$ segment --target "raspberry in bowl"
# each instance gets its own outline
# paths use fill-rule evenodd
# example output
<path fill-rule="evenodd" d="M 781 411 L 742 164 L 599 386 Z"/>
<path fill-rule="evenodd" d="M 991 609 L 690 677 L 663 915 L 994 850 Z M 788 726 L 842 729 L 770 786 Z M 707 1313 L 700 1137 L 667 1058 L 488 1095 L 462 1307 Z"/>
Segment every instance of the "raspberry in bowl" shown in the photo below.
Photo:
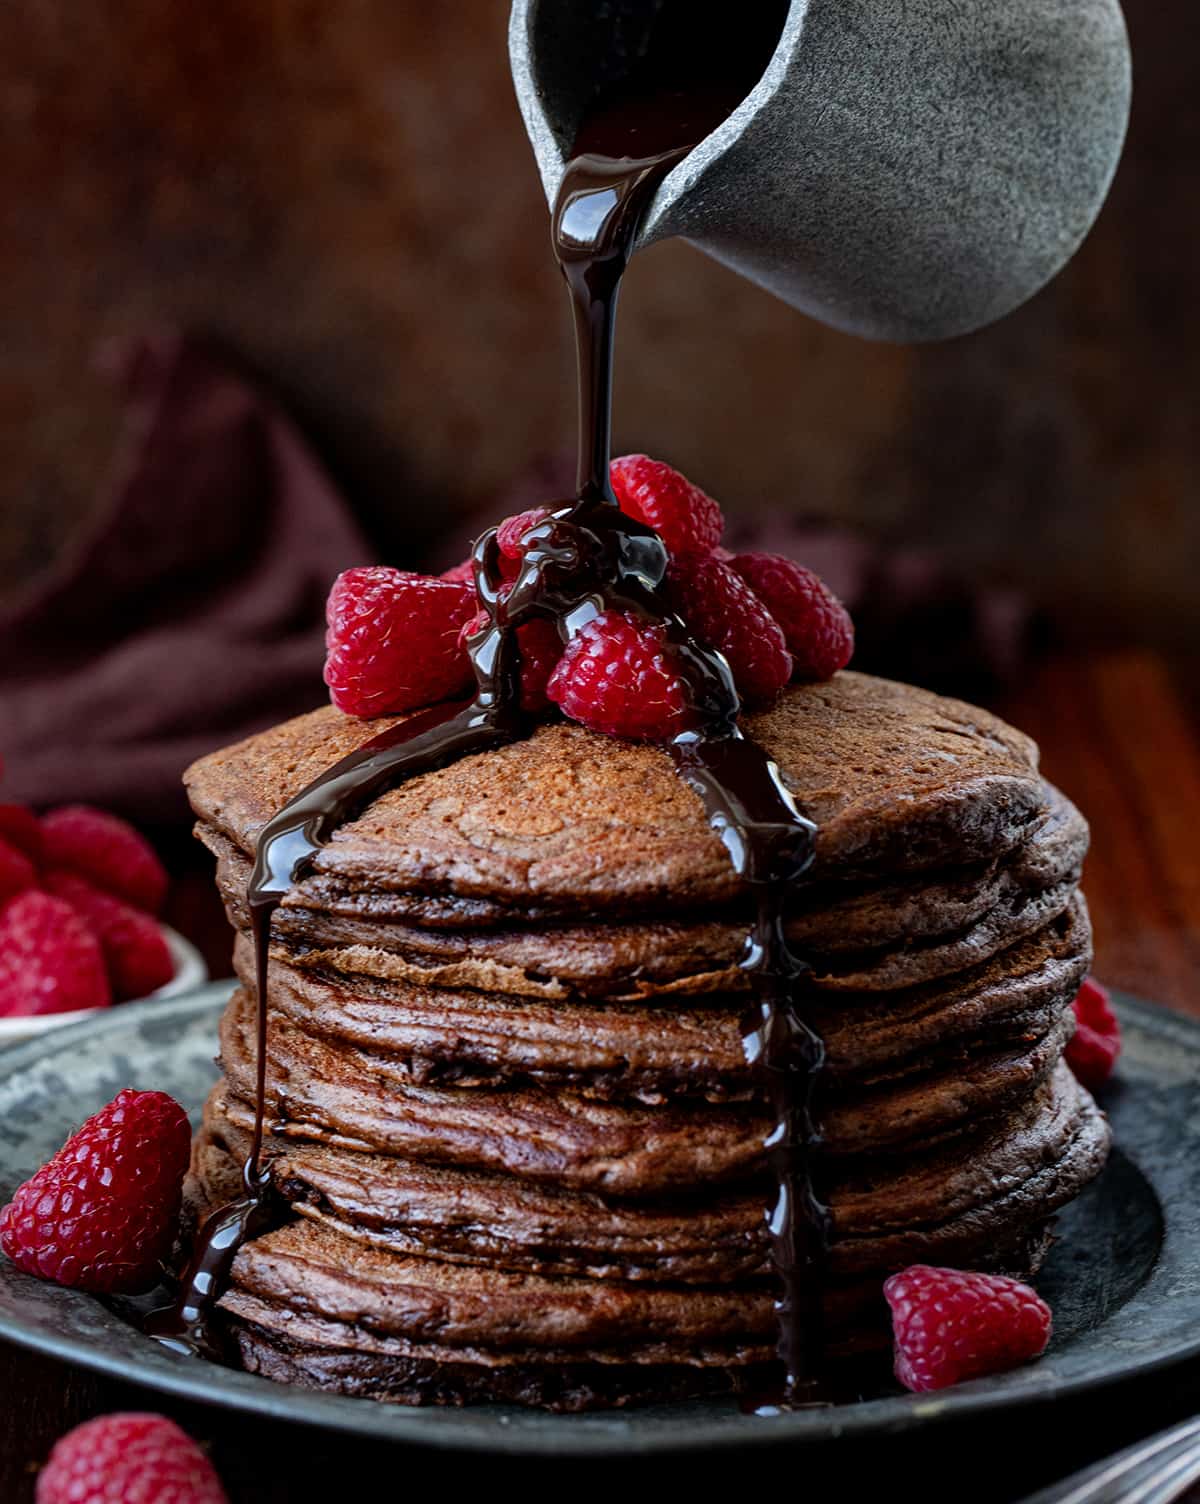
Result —
<path fill-rule="evenodd" d="M 167 875 L 149 843 L 126 821 L 86 805 L 63 806 L 40 817 L 21 805 L 0 804 L 0 1046 L 77 1021 L 95 1011 L 119 1003 L 182 993 L 204 981 L 208 973 L 198 950 L 157 918 L 166 892 Z"/>

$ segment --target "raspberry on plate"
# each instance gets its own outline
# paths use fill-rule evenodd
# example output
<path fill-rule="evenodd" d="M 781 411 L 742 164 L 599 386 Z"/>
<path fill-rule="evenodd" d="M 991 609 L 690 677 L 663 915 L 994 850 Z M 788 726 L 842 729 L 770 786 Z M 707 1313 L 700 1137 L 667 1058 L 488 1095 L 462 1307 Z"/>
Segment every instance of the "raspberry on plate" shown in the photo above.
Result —
<path fill-rule="evenodd" d="M 1038 1357 L 1046 1348 L 1052 1329 L 1052 1311 L 1031 1287 L 1008 1277 L 915 1264 L 885 1281 L 883 1288 L 892 1316 L 895 1345 L 895 1375 L 902 1384 L 914 1393 L 937 1390 L 974 1378 L 1006 1371 Z"/>
<path fill-rule="evenodd" d="M 1087 977 L 1073 1003 L 1076 1020 L 1075 1033 L 1066 1048 L 1065 1058 L 1078 1080 L 1091 1091 L 1097 1091 L 1111 1076 L 1122 1047 L 1120 1024 L 1112 1008 L 1109 992 L 1092 977 Z"/>
<path fill-rule="evenodd" d="M 153 1413 L 127 1412 L 101 1416 L 86 1422 L 64 1435 L 55 1445 L 37 1480 L 36 1504 L 229 1504 L 213 1466 L 199 1446 L 170 1419 Z"/>
<path fill-rule="evenodd" d="M 163 1092 L 126 1089 L 71 1136 L 61 1149 L 16 1191 L 11 1202 L 0 1211 L 0 1247 L 19 1268 L 44 1279 L 97 1293 L 132 1292 L 152 1287 L 174 1238 L 184 1176 L 190 1158 L 190 1129 L 184 1108 Z"/>
<path fill-rule="evenodd" d="M 70 905 L 85 922 L 100 942 L 115 1000 L 119 1002 L 147 996 L 170 981 L 174 974 L 174 962 L 159 924 L 153 917 L 100 890 L 86 880 L 72 873 L 52 869 L 45 874 L 43 881 L 46 890 Z"/>
<path fill-rule="evenodd" d="M 35 886 L 37 881 L 37 874 L 32 862 L 23 850 L 9 842 L 0 834 L 0 907 L 10 898 Z"/>
<path fill-rule="evenodd" d="M 43 860 L 47 866 L 70 870 L 126 902 L 153 914 L 160 911 L 166 894 L 167 874 L 152 847 L 132 825 L 107 811 L 85 805 L 67 805 L 51 811 L 42 820 Z"/>
<path fill-rule="evenodd" d="M 792 673 L 792 661 L 782 629 L 746 583 L 729 565 L 710 555 L 706 557 L 688 556 L 672 560 L 668 575 L 672 601 L 698 639 L 725 655 L 740 694 L 748 700 L 769 699 L 786 685 Z"/>
<path fill-rule="evenodd" d="M 0 913 L 0 1016 L 32 1016 L 108 1006 L 113 999 L 100 944 L 84 920 L 63 900 L 35 889 L 11 899 Z"/>
<path fill-rule="evenodd" d="M 344 571 L 335 581 L 327 602 L 327 658 L 324 675 L 334 705 L 348 715 L 369 718 L 430 705 L 463 692 L 471 682 L 470 665 L 459 647 L 459 632 L 476 608 L 475 592 L 468 585 L 380 566 L 367 566 Z"/>
<path fill-rule="evenodd" d="M 626 514 L 639 519 L 657 531 L 672 555 L 706 554 L 719 545 L 724 529 L 724 519 L 718 503 L 671 466 L 642 454 L 634 454 L 615 459 L 610 466 L 611 483 L 619 505 Z"/>
<path fill-rule="evenodd" d="M 786 557 L 767 553 L 743 553 L 732 557 L 731 564 L 782 627 L 794 664 L 795 678 L 818 681 L 829 679 L 850 662 L 854 648 L 854 627 L 848 611 L 817 575 Z"/>
<path fill-rule="evenodd" d="M 41 823 L 33 811 L 26 806 L 13 803 L 0 803 L 0 838 L 19 849 L 36 865 L 43 859 L 43 841 Z"/>
<path fill-rule="evenodd" d="M 571 718 L 596 731 L 609 735 L 645 740 L 666 740 L 695 724 L 695 712 L 685 683 L 677 672 L 664 625 L 641 621 L 630 614 L 608 609 L 586 625 L 567 643 L 546 687 L 547 697 Z"/>

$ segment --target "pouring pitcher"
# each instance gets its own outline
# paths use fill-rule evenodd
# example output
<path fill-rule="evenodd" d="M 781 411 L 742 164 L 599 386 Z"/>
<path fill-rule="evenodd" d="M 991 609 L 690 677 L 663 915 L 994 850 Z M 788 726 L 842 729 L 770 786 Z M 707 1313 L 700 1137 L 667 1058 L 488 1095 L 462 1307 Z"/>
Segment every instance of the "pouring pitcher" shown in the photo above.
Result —
<path fill-rule="evenodd" d="M 736 271 L 826 324 L 864 336 L 899 341 L 934 340 L 970 331 L 1004 315 L 1043 287 L 1074 253 L 1098 214 L 1117 165 L 1127 124 L 1131 83 L 1127 36 L 1118 0 L 789 0 L 765 45 L 762 75 L 730 115 L 665 178 L 642 222 L 638 246 L 680 235 Z M 598 93 L 617 87 L 648 43 L 662 0 L 514 0 L 510 25 L 510 57 L 516 91 L 547 197 L 552 203 L 581 119 Z M 728 26 L 754 26 L 757 0 L 730 0 Z"/>

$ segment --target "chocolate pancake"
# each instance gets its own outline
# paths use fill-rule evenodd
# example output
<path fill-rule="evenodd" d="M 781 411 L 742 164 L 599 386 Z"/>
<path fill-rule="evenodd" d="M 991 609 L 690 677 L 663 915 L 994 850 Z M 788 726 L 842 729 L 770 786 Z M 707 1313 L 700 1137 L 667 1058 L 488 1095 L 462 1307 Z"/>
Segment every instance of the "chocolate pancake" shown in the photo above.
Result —
<path fill-rule="evenodd" d="M 461 986 L 555 999 L 582 992 L 616 998 L 711 990 L 741 983 L 736 971 L 749 915 L 610 924 L 543 924 L 522 929 L 438 929 L 407 922 L 396 913 L 397 895 L 378 890 L 354 892 L 321 878 L 306 885 L 310 897 L 324 908 L 303 907 L 294 895 L 275 915 L 274 934 L 307 963 L 437 986 Z M 933 941 L 974 936 L 976 951 L 987 933 L 1011 942 L 1003 927 L 1018 913 L 1031 924 L 1051 917 L 1077 883 L 1087 845 L 1088 828 L 1076 809 L 1055 788 L 1043 785 L 1047 808 L 1025 843 L 992 863 L 875 886 L 842 882 L 799 891 L 787 927 L 790 941 L 836 986 L 844 973 L 861 973 L 868 957 L 877 986 L 912 965 L 911 959 L 896 961 Z M 201 824 L 196 831 L 218 858 L 218 881 L 233 923 L 245 932 L 250 925 L 244 897 L 252 866 L 248 857 L 212 827 Z"/>
<path fill-rule="evenodd" d="M 762 1185 L 656 1203 L 618 1201 L 505 1176 L 276 1140 L 269 1145 L 276 1183 L 296 1211 L 349 1237 L 393 1252 L 544 1274 L 582 1273 L 598 1279 L 716 1284 L 769 1274 Z M 965 1140 L 898 1160 L 837 1165 L 828 1191 L 837 1235 L 830 1266 L 840 1276 L 901 1267 L 917 1256 L 975 1267 L 993 1243 L 1006 1244 L 1075 1195 L 1103 1160 L 1109 1139 L 1103 1117 L 1062 1067 L 1022 1111 Z M 218 1085 L 206 1106 L 204 1128 L 197 1140 L 189 1193 L 198 1216 L 236 1192 L 249 1138 L 230 1116 L 226 1089 Z"/>
<path fill-rule="evenodd" d="M 295 1223 L 246 1247 L 236 1260 L 233 1286 L 222 1299 L 244 1367 L 289 1382 L 409 1404 L 507 1399 L 563 1410 L 740 1391 L 762 1384 L 773 1353 L 774 1305 L 770 1281 L 734 1288 L 623 1285 L 584 1279 L 509 1273 L 393 1254 L 361 1246 L 324 1227 Z M 834 1359 L 882 1349 L 886 1337 L 878 1280 L 832 1282 L 824 1295 L 830 1352 Z M 1027 1278 L 1037 1270 L 1046 1245 L 1044 1230 L 1031 1227 L 1009 1246 L 993 1245 L 986 1265 Z"/>
<path fill-rule="evenodd" d="M 266 1101 L 285 1134 L 442 1163 L 502 1169 L 523 1177 L 630 1196 L 664 1194 L 696 1183 L 728 1181 L 756 1169 L 769 1123 L 754 1104 L 672 1104 L 660 1107 L 599 1101 L 567 1088 L 521 1087 L 506 1090 L 416 1085 L 395 1057 L 311 1036 L 278 1014 L 271 1021 Z M 1065 1012 L 1040 1039 L 966 1057 L 953 1068 L 832 1097 L 820 1113 L 825 1151 L 832 1155 L 903 1151 L 916 1143 L 942 1136 L 1027 1100 L 1052 1072 L 1073 1029 L 1073 1018 Z M 254 1097 L 253 1006 L 243 990 L 230 1003 L 221 1026 L 221 1062 L 234 1096 L 248 1104 Z"/>
<path fill-rule="evenodd" d="M 565 722 L 540 725 L 528 738 L 413 779 L 375 801 L 361 817 L 342 826 L 316 860 L 315 872 L 348 885 L 469 901 L 474 923 L 506 914 L 676 913 L 737 898 L 738 881 L 697 795 L 676 776 L 667 753 L 652 746 L 610 739 Z M 984 711 L 891 681 L 845 672 L 829 683 L 791 687 L 771 709 L 746 717 L 746 730 L 775 760 L 802 810 L 820 826 L 812 881 L 931 871 L 992 860 L 1025 842 L 1046 812 L 1035 747 L 1029 739 Z M 196 814 L 248 854 L 269 816 L 339 758 L 396 721 L 363 723 L 324 708 L 193 764 L 185 778 Z M 307 905 L 310 889 L 301 881 L 290 901 Z"/>
<path fill-rule="evenodd" d="M 279 950 L 273 953 L 271 1007 L 307 1034 L 398 1056 L 415 1084 L 471 1085 L 517 1080 L 571 1085 L 600 1097 L 633 1096 L 649 1103 L 688 1093 L 715 1101 L 745 1099 L 754 1087 L 742 1044 L 740 998 L 667 997 L 639 1003 L 549 1002 L 480 991 L 420 986 L 313 968 L 311 955 L 289 965 Z M 977 1048 L 1043 1036 L 1073 999 L 1088 965 L 1089 931 L 1083 902 L 1078 898 L 1058 921 L 979 966 L 905 992 L 841 994 L 814 1002 L 812 1018 L 826 1045 L 830 1070 L 837 1083 L 920 1072 Z M 253 987 L 254 963 L 250 941 L 240 937 L 234 954 L 244 986 Z"/>

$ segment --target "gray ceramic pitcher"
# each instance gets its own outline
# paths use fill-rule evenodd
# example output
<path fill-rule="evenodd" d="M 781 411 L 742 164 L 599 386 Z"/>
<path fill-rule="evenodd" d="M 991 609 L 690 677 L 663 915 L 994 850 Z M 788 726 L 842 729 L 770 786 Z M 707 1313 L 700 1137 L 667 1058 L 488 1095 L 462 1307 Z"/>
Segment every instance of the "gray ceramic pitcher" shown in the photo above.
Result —
<path fill-rule="evenodd" d="M 995 320 L 1038 291 L 1072 256 L 1099 211 L 1120 156 L 1130 99 L 1130 64 L 1125 26 L 1117 0 L 792 0 L 781 37 L 762 78 L 740 106 L 666 178 L 645 219 L 639 244 L 680 235 L 779 297 L 830 325 L 870 337 L 909 341 L 949 337 Z M 578 120 L 598 78 L 620 67 L 604 55 L 619 10 L 623 44 L 654 15 L 653 0 L 514 0 L 509 50 L 516 90 L 548 199 L 553 200 Z M 756 0 L 730 0 L 735 18 Z"/>

